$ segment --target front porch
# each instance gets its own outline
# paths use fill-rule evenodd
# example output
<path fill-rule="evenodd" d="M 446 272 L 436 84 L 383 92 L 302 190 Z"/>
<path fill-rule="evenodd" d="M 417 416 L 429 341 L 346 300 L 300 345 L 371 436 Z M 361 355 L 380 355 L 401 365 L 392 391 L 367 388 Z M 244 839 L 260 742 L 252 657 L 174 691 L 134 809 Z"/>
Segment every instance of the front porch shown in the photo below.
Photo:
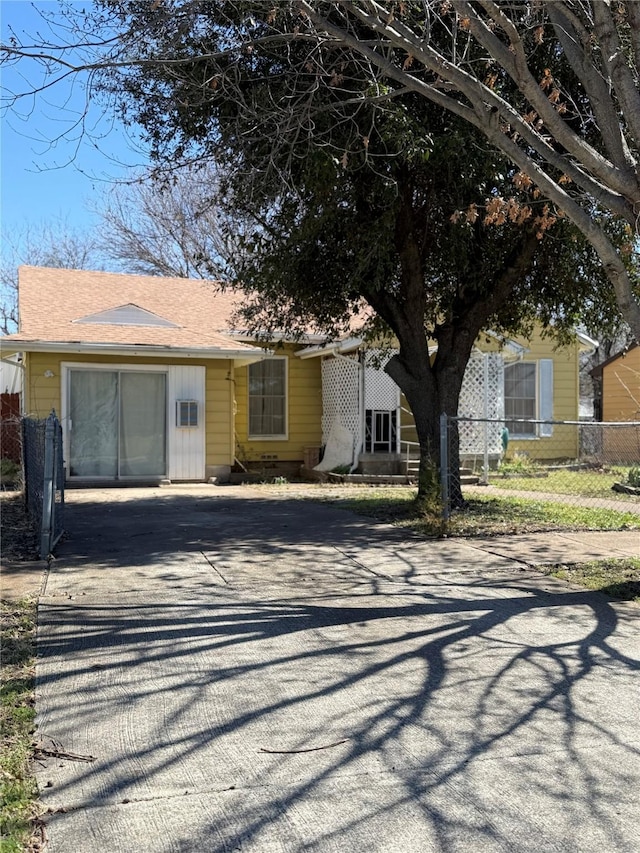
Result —
<path fill-rule="evenodd" d="M 317 471 L 345 476 L 399 477 L 411 481 L 417 478 L 419 463 L 419 448 L 414 419 L 398 387 L 383 368 L 394 352 L 359 348 L 348 355 L 335 352 L 324 356 L 322 363 L 322 433 L 324 453 L 320 463 L 312 467 Z M 500 353 L 484 353 L 475 350 L 468 364 L 463 383 L 459 405 L 459 416 L 496 419 L 504 416 L 504 356 Z M 461 465 L 474 467 L 478 459 L 489 458 L 496 465 L 503 451 L 500 430 L 480 423 L 464 423 L 460 429 L 460 449 Z"/>

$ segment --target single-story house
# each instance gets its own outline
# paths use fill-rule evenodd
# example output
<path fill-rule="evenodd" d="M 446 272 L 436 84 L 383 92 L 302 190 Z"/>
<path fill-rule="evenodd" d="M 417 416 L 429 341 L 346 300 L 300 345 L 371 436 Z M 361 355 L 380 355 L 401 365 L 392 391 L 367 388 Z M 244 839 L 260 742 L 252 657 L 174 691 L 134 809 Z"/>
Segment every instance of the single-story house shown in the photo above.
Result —
<path fill-rule="evenodd" d="M 54 408 L 62 420 L 68 481 L 109 480 L 147 480 L 202 481 L 214 477 L 226 480 L 233 468 L 264 468 L 275 474 L 317 464 L 323 448 L 322 469 L 341 465 L 375 472 L 399 467 L 416 430 L 399 389 L 382 368 L 388 352 L 374 350 L 353 334 L 330 344 L 320 335 L 308 334 L 300 340 L 262 341 L 238 329 L 234 319 L 242 295 L 211 282 L 26 266 L 19 269 L 19 331 L 2 339 L 4 355 L 22 352 L 24 414 L 43 418 Z M 511 433 L 510 449 L 523 449 L 534 459 L 572 455 L 572 448 L 555 444 L 553 425 L 522 423 L 521 418 L 567 420 L 578 419 L 578 352 L 595 343 L 583 337 L 563 349 L 537 332 L 530 341 L 514 340 L 504 346 L 489 332 L 480 336 L 465 378 L 459 413 L 466 416 L 505 418 Z M 477 454 L 481 435 L 472 424 L 461 436 L 461 453 Z M 490 440 L 498 447 L 501 433 L 497 429 Z"/>

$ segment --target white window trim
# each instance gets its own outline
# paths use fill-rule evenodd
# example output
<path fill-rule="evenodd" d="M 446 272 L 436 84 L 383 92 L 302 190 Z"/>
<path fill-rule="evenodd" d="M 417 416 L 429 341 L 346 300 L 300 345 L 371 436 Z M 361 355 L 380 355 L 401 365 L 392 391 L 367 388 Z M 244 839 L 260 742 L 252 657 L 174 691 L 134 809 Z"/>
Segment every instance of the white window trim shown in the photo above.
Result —
<path fill-rule="evenodd" d="M 553 359 L 531 359 L 527 360 L 523 359 L 512 363 L 533 364 L 535 367 L 535 420 L 551 420 L 553 411 L 553 383 L 554 379 L 553 374 L 554 363 Z M 539 424 L 535 424 L 535 434 L 510 433 L 509 438 L 518 441 L 538 441 L 538 440 L 552 437 L 553 429 L 552 425 Z M 551 415 L 543 417 L 542 383 L 541 378 L 542 371 L 541 369 L 542 361 L 550 366 L 550 377 L 551 383 L 549 391 L 550 395 L 549 403 L 551 407 Z M 506 394 L 503 387 L 503 394 L 506 406 Z M 507 367 L 512 366 L 509 364 L 505 364 L 505 375 Z M 509 421 L 505 412 L 505 421 Z"/>
<path fill-rule="evenodd" d="M 539 406 L 539 373 L 538 360 L 529 360 L 521 359 L 514 362 L 505 364 L 504 376 L 506 380 L 507 368 L 522 364 L 533 364 L 535 368 L 535 412 L 537 417 Z M 527 441 L 538 440 L 538 430 L 536 425 L 534 434 L 528 433 L 519 433 L 509 432 L 509 440 Z M 504 404 L 506 409 L 507 394 L 503 388 Z M 509 419 L 505 411 L 505 421 L 509 423 Z"/>
<path fill-rule="evenodd" d="M 251 397 L 250 388 L 250 365 L 247 366 L 247 428 L 248 440 L 257 441 L 279 441 L 288 440 L 289 414 L 289 391 L 288 387 L 289 375 L 289 360 L 287 356 L 269 356 L 266 360 L 279 360 L 285 362 L 285 374 L 284 378 L 285 384 L 285 409 L 284 413 L 285 419 L 285 430 L 284 434 L 268 435 L 254 434 L 250 432 L 250 401 Z"/>
<path fill-rule="evenodd" d="M 63 451 L 66 465 L 70 455 L 70 432 L 68 428 L 69 418 L 70 374 L 72 370 L 101 370 L 122 372 L 126 371 L 135 372 L 157 372 L 166 374 L 166 409 L 165 414 L 167 429 L 167 439 L 165 464 L 168 473 L 170 464 L 169 453 L 168 430 L 170 424 L 169 377 L 169 369 L 167 365 L 144 364 L 139 365 L 111 363 L 75 362 L 60 362 L 61 382 L 61 423 L 63 427 Z M 73 482 L 85 479 L 96 479 L 92 477 L 86 478 L 66 474 Z M 122 478 L 123 482 L 128 478 Z"/>

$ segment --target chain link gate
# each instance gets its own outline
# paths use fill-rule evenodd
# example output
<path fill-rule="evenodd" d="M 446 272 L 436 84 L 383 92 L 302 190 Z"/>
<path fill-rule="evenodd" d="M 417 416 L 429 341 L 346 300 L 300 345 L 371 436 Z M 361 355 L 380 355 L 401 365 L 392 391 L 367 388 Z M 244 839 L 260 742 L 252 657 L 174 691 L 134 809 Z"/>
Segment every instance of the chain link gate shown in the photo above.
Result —
<path fill-rule="evenodd" d="M 28 513 L 39 537 L 39 554 L 41 559 L 47 559 L 62 535 L 63 529 L 64 501 L 64 472 L 62 430 L 61 424 L 54 411 L 45 420 L 38 420 L 24 417 L 22 421 L 22 435 L 25 501 Z"/>

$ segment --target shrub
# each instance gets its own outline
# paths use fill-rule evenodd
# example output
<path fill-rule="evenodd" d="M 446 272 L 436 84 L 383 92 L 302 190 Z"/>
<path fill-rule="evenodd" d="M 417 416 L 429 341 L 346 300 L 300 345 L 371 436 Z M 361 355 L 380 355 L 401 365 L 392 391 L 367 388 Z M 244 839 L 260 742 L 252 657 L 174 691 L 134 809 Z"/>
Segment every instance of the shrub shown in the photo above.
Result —
<path fill-rule="evenodd" d="M 627 477 L 627 481 L 629 485 L 640 489 L 640 467 L 632 467 L 628 472 Z"/>
<path fill-rule="evenodd" d="M 517 474 L 526 475 L 535 473 L 537 469 L 535 462 L 531 460 L 526 453 L 515 452 L 513 456 L 503 460 L 499 470 L 501 474 Z"/>
<path fill-rule="evenodd" d="M 21 478 L 21 467 L 11 459 L 3 458 L 0 461 L 0 479 L 3 484 L 14 484 L 19 482 Z"/>

